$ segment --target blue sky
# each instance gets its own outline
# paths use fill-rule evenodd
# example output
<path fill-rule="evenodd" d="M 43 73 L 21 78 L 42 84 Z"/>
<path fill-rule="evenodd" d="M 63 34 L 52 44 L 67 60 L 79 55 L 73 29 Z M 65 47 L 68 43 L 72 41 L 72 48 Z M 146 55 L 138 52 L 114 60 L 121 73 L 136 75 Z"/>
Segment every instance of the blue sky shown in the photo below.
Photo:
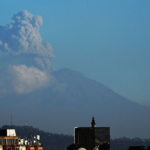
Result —
<path fill-rule="evenodd" d="M 22 10 L 26 10 L 32 14 L 42 16 L 43 20 L 43 24 L 40 28 L 40 33 L 44 42 L 48 42 L 52 45 L 54 54 L 56 58 L 53 60 L 52 65 L 58 70 L 62 68 L 69 68 L 80 72 L 89 78 L 93 79 L 109 87 L 119 94 L 141 104 L 148 105 L 150 106 L 150 91 L 149 93 L 150 85 L 150 41 L 150 20 L 149 16 L 150 12 L 150 0 L 141 1 L 143 0 L 128 0 L 124 1 L 116 0 L 57 0 L 34 0 L 30 1 L 16 0 L 0 0 L 0 25 L 10 24 L 12 16 Z M 10 64 L 5 58 L 8 57 L 6 54 L 0 53 L 1 64 L 0 67 Z M 15 59 L 14 62 L 18 63 L 19 59 Z"/>

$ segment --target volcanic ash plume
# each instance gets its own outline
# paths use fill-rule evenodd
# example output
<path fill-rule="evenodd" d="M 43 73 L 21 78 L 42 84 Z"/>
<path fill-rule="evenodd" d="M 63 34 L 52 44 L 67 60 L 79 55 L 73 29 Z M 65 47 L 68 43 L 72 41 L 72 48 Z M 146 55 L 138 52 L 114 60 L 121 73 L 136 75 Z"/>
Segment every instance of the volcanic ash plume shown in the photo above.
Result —
<path fill-rule="evenodd" d="M 39 28 L 43 23 L 42 17 L 40 16 L 35 16 L 24 10 L 14 15 L 12 19 L 13 21 L 12 23 L 8 24 L 5 26 L 0 26 L 0 50 L 1 50 L 15 56 L 23 55 L 25 57 L 32 58 L 32 59 L 38 68 L 43 69 L 49 69 L 51 65 L 51 61 L 54 59 L 54 55 L 52 53 L 52 48 L 50 44 L 46 42 L 44 43 L 43 44 L 41 36 L 39 32 Z"/>
<path fill-rule="evenodd" d="M 50 44 L 46 42 L 42 42 L 42 40 L 41 36 L 39 32 L 39 28 L 43 23 L 42 17 L 40 16 L 35 16 L 24 10 L 14 15 L 12 19 L 14 21 L 4 26 L 0 26 L 0 48 L 1 52 L 5 52 L 7 56 L 9 55 L 10 56 L 5 59 L 13 58 L 11 60 L 7 61 L 9 66 L 6 70 L 1 70 L 0 79 L 0 93 L 13 92 L 20 94 L 24 94 L 29 93 L 40 88 L 42 88 L 50 85 L 52 81 L 53 78 L 51 74 L 51 62 L 54 58 L 54 55 L 52 53 L 52 48 Z M 19 63 L 18 61 L 16 66 L 15 64 L 14 66 L 17 57 L 19 60 Z M 22 64 L 22 60 L 26 60 L 23 62 Z"/>
<path fill-rule="evenodd" d="M 12 80 L 11 85 L 12 86 L 14 91 L 18 93 L 18 94 L 29 93 L 33 91 L 42 87 L 48 86 L 46 85 L 48 84 L 50 79 L 49 78 L 47 74 L 34 67 L 30 67 L 28 68 L 24 65 L 20 65 L 18 66 L 12 66 L 10 67 L 11 75 Z"/>

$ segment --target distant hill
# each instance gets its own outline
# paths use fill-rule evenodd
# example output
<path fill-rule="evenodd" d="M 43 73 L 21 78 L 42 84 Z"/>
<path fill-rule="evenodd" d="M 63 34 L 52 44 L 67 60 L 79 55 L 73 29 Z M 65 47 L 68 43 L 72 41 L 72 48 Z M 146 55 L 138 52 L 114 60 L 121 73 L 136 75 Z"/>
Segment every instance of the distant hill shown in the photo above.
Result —
<path fill-rule="evenodd" d="M 87 78 L 80 73 L 69 69 L 62 69 L 53 73 L 54 82 L 48 87 L 32 92 L 33 93 L 18 95 L 14 94 L 0 99 L 1 105 L 0 114 L 1 124 L 9 124 L 10 120 L 10 110 L 13 109 L 13 120 L 14 124 L 23 125 L 28 124 L 42 129 L 53 133 L 60 133 L 73 135 L 74 131 L 72 128 L 82 126 L 91 126 L 91 119 L 94 115 L 96 119 L 97 126 L 109 126 L 111 130 L 111 138 L 124 136 L 129 137 L 142 137 L 146 138 L 150 137 L 150 121 L 149 116 L 150 112 L 150 108 L 133 102 L 118 94 L 102 84 L 95 81 Z"/>

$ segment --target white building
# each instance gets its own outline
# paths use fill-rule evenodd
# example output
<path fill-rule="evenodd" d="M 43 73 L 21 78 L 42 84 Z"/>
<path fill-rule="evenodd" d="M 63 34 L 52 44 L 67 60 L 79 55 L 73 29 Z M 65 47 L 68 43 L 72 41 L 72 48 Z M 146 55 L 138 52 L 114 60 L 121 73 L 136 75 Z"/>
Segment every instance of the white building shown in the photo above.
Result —
<path fill-rule="evenodd" d="M 20 139 L 19 136 L 16 136 L 16 132 L 15 129 L 0 129 L 0 150 L 43 150 L 43 146 L 39 143 L 40 137 L 39 135 L 34 137 L 34 139 L 26 140 L 28 139 L 24 140 L 26 139 Z"/>

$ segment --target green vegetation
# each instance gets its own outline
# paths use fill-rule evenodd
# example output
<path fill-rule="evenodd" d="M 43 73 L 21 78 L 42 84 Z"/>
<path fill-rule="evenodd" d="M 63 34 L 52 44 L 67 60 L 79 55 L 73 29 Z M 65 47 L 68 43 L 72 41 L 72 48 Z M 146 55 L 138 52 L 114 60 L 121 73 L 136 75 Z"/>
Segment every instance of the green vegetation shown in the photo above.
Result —
<path fill-rule="evenodd" d="M 122 138 L 111 139 L 111 144 L 110 142 L 111 148 L 113 150 L 128 150 L 129 148 L 129 146 L 145 146 L 145 148 L 146 150 L 149 145 L 150 147 L 150 138 L 148 139 L 142 139 L 138 137 L 134 138 L 130 139 L 132 138 L 120 137 Z"/>

